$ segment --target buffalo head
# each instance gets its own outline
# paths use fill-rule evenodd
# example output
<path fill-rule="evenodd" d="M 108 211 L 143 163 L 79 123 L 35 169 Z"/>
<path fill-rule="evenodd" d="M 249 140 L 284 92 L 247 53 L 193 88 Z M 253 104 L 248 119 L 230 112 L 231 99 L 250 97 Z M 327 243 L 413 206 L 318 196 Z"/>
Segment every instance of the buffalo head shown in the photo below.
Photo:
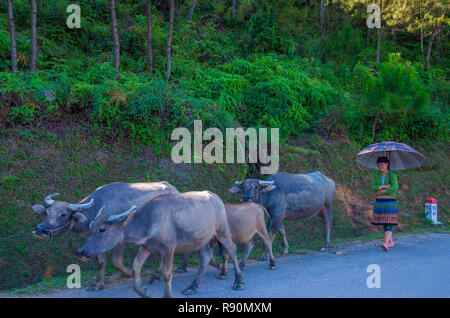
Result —
<path fill-rule="evenodd" d="M 241 195 L 241 202 L 252 201 L 250 202 L 261 203 L 261 198 L 262 194 L 271 191 L 276 188 L 273 181 L 264 181 L 256 179 L 247 179 L 242 181 L 236 181 L 235 186 L 228 190 L 232 193 Z"/>
<path fill-rule="evenodd" d="M 72 229 L 74 222 L 87 220 L 85 216 L 79 212 L 86 210 L 94 205 L 94 199 L 92 198 L 89 202 L 80 204 L 72 204 L 62 201 L 53 200 L 53 197 L 59 195 L 59 193 L 55 193 L 48 196 L 44 199 L 44 205 L 35 205 L 31 208 L 39 214 L 46 217 L 45 221 L 37 226 L 32 233 L 39 238 L 50 238 Z"/>
<path fill-rule="evenodd" d="M 105 206 L 103 206 L 97 214 L 96 218 L 89 224 L 91 235 L 85 244 L 77 251 L 77 255 L 83 260 L 87 260 L 93 257 L 107 252 L 123 241 L 124 235 L 124 227 L 132 218 L 138 206 L 134 205 L 129 210 L 118 215 L 101 214 Z"/>

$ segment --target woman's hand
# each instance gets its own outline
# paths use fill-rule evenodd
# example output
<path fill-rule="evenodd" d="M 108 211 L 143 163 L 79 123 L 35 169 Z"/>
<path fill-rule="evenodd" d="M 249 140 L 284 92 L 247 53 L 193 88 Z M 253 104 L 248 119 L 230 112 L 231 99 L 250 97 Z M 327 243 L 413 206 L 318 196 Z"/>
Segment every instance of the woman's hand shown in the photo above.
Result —
<path fill-rule="evenodd" d="M 381 190 L 376 191 L 376 195 L 380 195 L 386 193 L 386 190 L 385 189 L 381 189 Z"/>
<path fill-rule="evenodd" d="M 386 188 L 390 188 L 392 186 L 389 184 L 387 185 L 381 185 L 379 186 L 379 190 L 386 189 Z"/>

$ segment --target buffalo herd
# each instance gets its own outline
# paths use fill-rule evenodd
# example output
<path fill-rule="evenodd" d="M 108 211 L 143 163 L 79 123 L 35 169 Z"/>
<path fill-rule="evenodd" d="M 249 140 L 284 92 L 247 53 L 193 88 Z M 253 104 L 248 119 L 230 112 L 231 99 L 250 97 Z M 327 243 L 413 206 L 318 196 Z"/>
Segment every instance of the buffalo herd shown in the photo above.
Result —
<path fill-rule="evenodd" d="M 181 253 L 183 261 L 180 270 L 186 270 L 188 253 L 198 252 L 200 257 L 199 269 L 192 283 L 181 292 L 186 295 L 194 294 L 197 290 L 206 268 L 210 263 L 221 269 L 218 278 L 226 279 L 228 258 L 232 260 L 235 276 L 233 289 L 239 290 L 244 288 L 242 269 L 254 245 L 253 238 L 256 233 L 263 241 L 269 261 L 269 269 L 275 269 L 275 260 L 272 250 L 272 244 L 275 234 L 279 232 L 283 240 L 283 253 L 288 253 L 288 244 L 282 220 L 303 220 L 319 214 L 323 217 L 325 225 L 325 242 L 321 250 L 329 246 L 335 185 L 333 181 L 317 171 L 309 174 L 295 174 L 279 172 L 270 176 L 266 180 L 250 179 L 236 182 L 229 191 L 240 196 L 241 204 L 224 204 L 219 196 L 209 191 L 194 191 L 181 193 L 169 182 L 128 183 L 116 182 L 102 186 L 76 204 L 55 200 L 58 193 L 51 194 L 44 199 L 44 205 L 34 205 L 32 209 L 47 219 L 32 231 L 36 237 L 49 239 L 67 231 L 72 231 L 89 235 L 87 242 L 76 253 L 83 260 L 97 258 L 99 267 L 96 283 L 88 289 L 97 290 L 104 287 L 106 260 L 106 253 L 111 250 L 113 254 L 113 265 L 127 277 L 134 277 L 134 290 L 143 297 L 149 297 L 149 291 L 142 285 L 141 268 L 150 254 L 160 255 L 160 265 L 151 278 L 151 282 L 164 278 L 165 284 L 164 297 L 172 297 L 171 285 L 174 253 Z M 131 271 L 123 265 L 124 244 L 135 244 L 141 246 L 134 260 Z M 239 263 L 236 254 L 236 243 L 244 243 L 246 247 L 244 256 Z M 213 257 L 213 249 L 218 245 L 221 251 L 223 261 L 221 265 L 217 264 Z M 266 227 L 265 216 L 269 222 Z"/>

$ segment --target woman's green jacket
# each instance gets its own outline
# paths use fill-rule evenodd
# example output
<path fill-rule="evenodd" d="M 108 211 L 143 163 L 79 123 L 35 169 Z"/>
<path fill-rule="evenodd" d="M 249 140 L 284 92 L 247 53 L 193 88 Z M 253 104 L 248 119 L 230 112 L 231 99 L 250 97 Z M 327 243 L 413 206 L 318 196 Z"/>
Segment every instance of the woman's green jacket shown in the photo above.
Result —
<path fill-rule="evenodd" d="M 391 187 L 385 189 L 387 192 L 381 195 L 396 197 L 398 190 L 398 182 L 397 177 L 394 173 L 390 172 L 387 172 L 385 176 L 385 180 L 384 185 L 389 185 L 390 183 Z M 378 170 L 373 175 L 373 176 L 371 184 L 371 190 L 375 191 L 379 191 L 379 186 L 382 185 L 381 174 Z"/>

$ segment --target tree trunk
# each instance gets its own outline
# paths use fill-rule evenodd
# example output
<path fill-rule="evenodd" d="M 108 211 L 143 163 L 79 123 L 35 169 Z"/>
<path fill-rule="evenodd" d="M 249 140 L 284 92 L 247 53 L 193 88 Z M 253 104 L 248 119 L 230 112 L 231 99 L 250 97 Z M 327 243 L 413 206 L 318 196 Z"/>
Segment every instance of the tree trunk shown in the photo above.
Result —
<path fill-rule="evenodd" d="M 421 51 L 422 59 L 424 56 L 424 41 L 423 25 L 423 21 L 421 5 L 422 5 L 422 0 L 420 0 L 419 3 L 419 12 L 420 30 L 420 37 L 421 47 Z"/>
<path fill-rule="evenodd" d="M 397 42 L 397 31 L 395 27 L 393 27 L 392 30 L 392 40 L 395 45 Z"/>
<path fill-rule="evenodd" d="M 170 78 L 171 74 L 171 45 L 173 28 L 174 16 L 174 0 L 170 0 L 169 24 L 169 29 L 167 42 L 166 53 L 166 80 L 167 82 Z"/>
<path fill-rule="evenodd" d="M 120 61 L 120 46 L 118 29 L 117 24 L 116 5 L 115 0 L 110 0 L 110 6 L 112 25 L 112 33 L 114 45 L 114 68 L 119 71 Z"/>
<path fill-rule="evenodd" d="M 370 44 L 370 28 L 367 28 L 366 43 L 367 48 Z"/>
<path fill-rule="evenodd" d="M 237 7 L 237 0 L 232 0 L 232 17 L 234 18 L 236 17 Z"/>
<path fill-rule="evenodd" d="M 31 46 L 30 67 L 30 71 L 33 72 L 36 70 L 37 58 L 37 32 L 36 28 L 37 22 L 37 9 L 36 0 L 30 0 L 31 12 Z"/>
<path fill-rule="evenodd" d="M 432 47 L 433 40 L 437 32 L 437 28 L 435 28 L 432 33 L 431 36 L 428 47 L 427 52 L 426 59 L 426 63 L 425 67 L 427 72 L 429 71 L 430 59 L 430 58 Z"/>
<path fill-rule="evenodd" d="M 325 0 L 321 0 L 320 7 L 320 17 L 321 31 L 322 39 L 325 35 L 326 28 L 325 23 Z"/>
<path fill-rule="evenodd" d="M 153 59 L 152 38 L 152 27 L 151 6 L 151 0 L 146 0 L 147 24 L 147 57 L 149 65 L 150 73 L 153 73 Z"/>
<path fill-rule="evenodd" d="M 376 126 L 380 116 L 381 116 L 387 113 L 388 112 L 381 112 L 377 113 L 377 114 L 373 123 L 372 134 L 372 143 L 374 140 L 376 130 Z"/>
<path fill-rule="evenodd" d="M 44 8 L 43 7 L 43 0 L 40 0 L 39 5 L 40 3 L 40 9 Z"/>
<path fill-rule="evenodd" d="M 441 31 L 439 27 L 436 36 L 436 45 L 437 59 L 438 63 L 439 63 L 441 59 L 442 47 L 440 39 L 441 35 L 440 31 Z"/>
<path fill-rule="evenodd" d="M 8 0 L 8 17 L 10 32 L 10 36 L 11 58 L 11 70 L 14 74 L 18 71 L 17 62 L 16 37 L 14 19 L 13 10 L 13 0 Z"/>
<path fill-rule="evenodd" d="M 381 40 L 382 26 L 382 22 L 379 29 L 378 27 L 377 40 L 376 58 L 376 63 L 379 64 L 380 60 L 380 44 Z M 382 21 L 381 16 L 382 18 L 382 8 L 383 0 L 380 0 L 380 21 Z"/>
<path fill-rule="evenodd" d="M 188 15 L 188 20 L 192 20 L 194 12 L 197 2 L 197 0 L 193 0 L 189 8 Z"/>
<path fill-rule="evenodd" d="M 424 56 L 424 35 L 422 25 L 420 28 L 420 35 L 421 49 L 421 53 L 423 59 Z"/>

